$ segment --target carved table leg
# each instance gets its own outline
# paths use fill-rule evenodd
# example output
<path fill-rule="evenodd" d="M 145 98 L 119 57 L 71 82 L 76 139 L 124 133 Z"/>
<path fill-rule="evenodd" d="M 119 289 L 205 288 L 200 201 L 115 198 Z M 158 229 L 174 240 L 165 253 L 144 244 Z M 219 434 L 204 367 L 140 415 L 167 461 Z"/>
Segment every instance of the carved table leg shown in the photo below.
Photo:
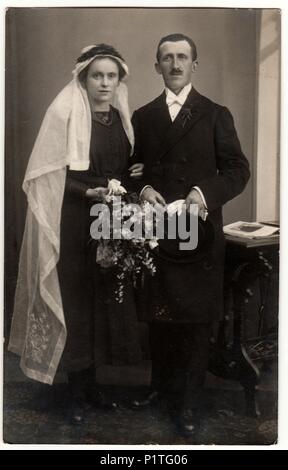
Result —
<path fill-rule="evenodd" d="M 236 270 L 233 277 L 233 285 L 234 335 L 234 339 L 233 348 L 237 355 L 237 365 L 239 376 L 239 380 L 244 389 L 246 406 L 246 414 L 253 417 L 259 416 L 259 411 L 256 399 L 256 386 L 257 386 L 260 374 L 259 370 L 249 357 L 243 341 L 243 336 L 242 331 L 246 305 L 248 303 L 247 292 L 249 292 L 247 286 L 253 275 L 253 271 L 250 270 L 251 265 L 245 263 Z"/>
<path fill-rule="evenodd" d="M 264 251 L 231 246 L 227 260 L 225 280 L 225 294 L 224 298 L 225 316 L 219 327 L 217 341 L 211 342 L 211 353 L 209 369 L 214 375 L 227 379 L 237 381 L 241 384 L 244 390 L 247 415 L 255 417 L 259 416 L 256 394 L 257 385 L 259 380 L 260 372 L 254 360 L 270 357 L 277 357 L 277 331 L 269 338 L 265 337 L 266 332 L 264 315 L 266 306 L 267 296 L 270 288 L 271 272 L 278 267 L 278 251 Z M 247 313 L 247 305 L 252 294 L 251 287 L 257 278 L 259 280 L 261 305 L 258 311 L 258 336 L 250 339 L 244 332 Z M 257 345 L 267 343 L 266 350 L 257 352 Z M 230 332 L 231 338 L 231 326 L 233 326 L 232 341 L 227 341 Z"/>

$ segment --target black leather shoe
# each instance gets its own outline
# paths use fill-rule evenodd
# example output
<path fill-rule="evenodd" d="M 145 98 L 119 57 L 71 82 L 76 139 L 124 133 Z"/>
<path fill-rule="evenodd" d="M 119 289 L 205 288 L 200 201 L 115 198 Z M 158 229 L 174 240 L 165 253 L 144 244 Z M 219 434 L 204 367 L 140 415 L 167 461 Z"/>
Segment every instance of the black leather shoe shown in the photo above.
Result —
<path fill-rule="evenodd" d="M 145 398 L 141 400 L 134 400 L 132 403 L 131 407 L 135 410 L 139 410 L 146 409 L 151 406 L 155 405 L 159 400 L 159 394 L 157 391 L 153 391 Z"/>
<path fill-rule="evenodd" d="M 185 408 L 180 411 L 175 411 L 175 410 L 171 412 L 171 418 L 176 427 L 179 434 L 184 437 L 194 436 L 197 432 L 199 425 L 199 420 L 196 414 L 193 410 L 189 408 Z"/>

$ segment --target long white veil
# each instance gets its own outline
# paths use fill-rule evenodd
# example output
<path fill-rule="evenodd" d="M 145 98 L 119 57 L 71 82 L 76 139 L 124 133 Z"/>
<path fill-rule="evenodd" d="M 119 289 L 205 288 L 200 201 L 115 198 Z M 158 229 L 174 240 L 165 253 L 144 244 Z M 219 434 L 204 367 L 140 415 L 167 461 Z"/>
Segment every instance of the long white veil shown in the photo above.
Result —
<path fill-rule="evenodd" d="M 67 334 L 57 271 L 57 264 L 60 252 L 60 228 L 61 212 L 64 193 L 67 166 L 74 170 L 87 170 L 89 166 L 89 153 L 91 133 L 91 113 L 86 90 L 82 87 L 78 78 L 79 69 L 75 71 L 73 79 L 58 95 L 47 110 L 30 157 L 24 180 L 23 187 L 27 197 L 28 205 L 25 228 L 21 250 L 10 339 L 8 349 L 21 356 L 21 368 L 26 376 L 51 385 L 64 349 Z M 118 87 L 116 105 L 119 110 L 122 122 L 133 151 L 134 137 L 129 114 L 127 88 L 123 82 Z M 87 65 L 96 57 L 91 57 Z"/>

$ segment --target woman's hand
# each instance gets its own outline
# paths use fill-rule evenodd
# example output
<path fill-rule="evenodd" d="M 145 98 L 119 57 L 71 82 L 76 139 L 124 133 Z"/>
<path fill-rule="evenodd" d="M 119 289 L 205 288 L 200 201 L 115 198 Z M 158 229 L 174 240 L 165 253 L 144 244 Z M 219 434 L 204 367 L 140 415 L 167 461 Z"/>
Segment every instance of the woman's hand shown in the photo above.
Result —
<path fill-rule="evenodd" d="M 108 195 L 109 190 L 107 189 L 109 188 L 101 187 L 97 187 L 95 188 L 89 188 L 86 192 L 85 194 L 86 198 L 87 198 L 92 201 L 99 202 L 103 201 L 106 195 Z"/>
<path fill-rule="evenodd" d="M 143 175 L 144 164 L 142 163 L 134 163 L 129 169 L 130 173 L 130 177 L 134 179 L 140 179 Z"/>

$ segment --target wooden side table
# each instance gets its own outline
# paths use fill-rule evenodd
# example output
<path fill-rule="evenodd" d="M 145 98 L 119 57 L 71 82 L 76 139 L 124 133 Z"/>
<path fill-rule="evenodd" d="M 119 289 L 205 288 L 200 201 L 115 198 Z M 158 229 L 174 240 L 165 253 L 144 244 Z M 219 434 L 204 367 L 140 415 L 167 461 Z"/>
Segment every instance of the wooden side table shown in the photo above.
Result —
<path fill-rule="evenodd" d="M 260 373 L 258 363 L 277 356 L 277 326 L 270 332 L 265 331 L 266 302 L 271 284 L 272 275 L 278 275 L 279 257 L 279 235 L 274 235 L 268 238 L 258 239 L 247 239 L 226 235 L 225 290 L 224 288 L 225 304 L 224 318 L 219 327 L 216 343 L 212 345 L 211 359 L 209 368 L 212 373 L 223 378 L 239 381 L 245 390 L 246 414 L 256 417 L 259 413 L 256 398 L 256 387 L 258 383 Z M 256 337 L 246 338 L 243 329 L 248 310 L 249 299 L 253 294 L 252 289 L 258 279 L 261 303 L 258 312 L 251 313 L 257 315 L 255 319 L 258 324 Z M 232 320 L 232 342 L 227 340 L 227 331 Z"/>

